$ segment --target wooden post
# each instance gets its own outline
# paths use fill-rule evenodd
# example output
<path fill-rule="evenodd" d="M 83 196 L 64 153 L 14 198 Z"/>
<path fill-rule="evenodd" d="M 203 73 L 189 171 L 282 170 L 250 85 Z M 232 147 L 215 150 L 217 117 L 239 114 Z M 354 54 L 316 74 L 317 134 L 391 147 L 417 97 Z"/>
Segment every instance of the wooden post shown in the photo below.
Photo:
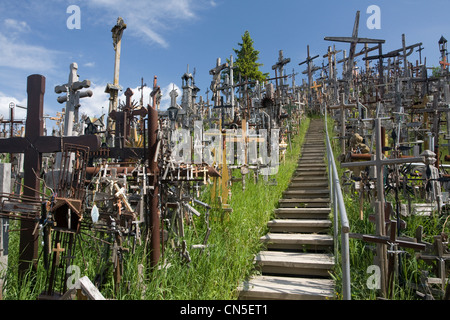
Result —
<path fill-rule="evenodd" d="M 152 182 L 151 184 L 154 188 L 152 192 L 148 193 L 148 200 L 150 212 L 149 213 L 149 221 L 148 230 L 150 234 L 150 246 L 151 250 L 150 255 L 150 267 L 154 268 L 160 260 L 160 220 L 158 207 L 159 201 L 159 170 L 157 160 L 155 156 L 157 152 L 158 144 L 157 138 L 158 132 L 158 111 L 156 110 L 155 97 L 153 100 L 153 107 L 148 107 L 148 145 L 149 149 L 148 158 L 148 163 L 150 170 Z M 157 79 L 155 76 L 153 87 L 157 88 Z"/>

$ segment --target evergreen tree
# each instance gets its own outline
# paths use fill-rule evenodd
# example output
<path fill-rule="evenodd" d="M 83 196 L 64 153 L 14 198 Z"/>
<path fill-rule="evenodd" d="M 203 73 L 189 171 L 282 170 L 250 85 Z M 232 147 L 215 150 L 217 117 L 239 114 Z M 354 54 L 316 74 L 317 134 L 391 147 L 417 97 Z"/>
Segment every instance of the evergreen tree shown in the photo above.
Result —
<path fill-rule="evenodd" d="M 239 80 L 239 73 L 243 81 L 247 80 L 246 79 L 255 81 L 257 80 L 261 83 L 268 77 L 269 73 L 262 73 L 259 69 L 259 67 L 264 65 L 257 62 L 259 58 L 259 51 L 254 49 L 253 45 L 254 41 L 252 40 L 248 31 L 246 31 L 242 37 L 242 43 L 237 43 L 240 47 L 239 50 L 232 48 L 237 57 L 234 63 L 235 67 L 234 72 L 234 80 L 236 84 Z"/>

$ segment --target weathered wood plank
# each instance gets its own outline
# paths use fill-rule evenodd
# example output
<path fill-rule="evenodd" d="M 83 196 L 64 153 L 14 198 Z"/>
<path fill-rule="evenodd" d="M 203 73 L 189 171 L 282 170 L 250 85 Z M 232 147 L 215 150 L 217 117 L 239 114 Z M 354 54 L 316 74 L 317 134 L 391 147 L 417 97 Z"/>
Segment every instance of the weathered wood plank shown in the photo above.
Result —
<path fill-rule="evenodd" d="M 243 283 L 242 287 L 238 288 L 240 292 L 239 299 L 265 299 L 288 300 L 311 300 L 334 299 L 334 281 L 327 279 L 318 279 L 300 278 L 273 276 L 257 276 Z"/>

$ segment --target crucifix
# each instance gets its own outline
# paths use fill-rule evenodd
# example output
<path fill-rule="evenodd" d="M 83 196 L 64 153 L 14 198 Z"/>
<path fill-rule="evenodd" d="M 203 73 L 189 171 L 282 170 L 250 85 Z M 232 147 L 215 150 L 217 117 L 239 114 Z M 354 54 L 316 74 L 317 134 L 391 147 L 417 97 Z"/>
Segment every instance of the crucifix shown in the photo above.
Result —
<path fill-rule="evenodd" d="M 142 76 L 141 81 L 141 86 L 139 87 L 139 91 L 141 91 L 140 106 L 143 107 L 144 107 L 143 97 L 144 87 L 147 87 L 147 84 L 144 83 L 144 79 Z"/>
<path fill-rule="evenodd" d="M 123 33 L 127 26 L 124 21 L 121 17 L 119 17 L 116 24 L 111 31 L 112 32 L 113 44 L 115 52 L 114 80 L 112 84 L 108 83 L 104 93 L 110 93 L 109 104 L 109 110 L 108 114 L 112 112 L 117 110 L 118 104 L 118 92 L 122 89 L 119 84 L 120 59 L 121 55 L 121 45 L 122 37 Z M 108 117 L 107 132 L 108 130 L 108 145 L 113 143 L 111 132 L 114 131 L 114 121 Z"/>
<path fill-rule="evenodd" d="M 86 146 L 94 151 L 100 148 L 100 137 L 93 135 L 74 137 L 65 137 L 43 136 L 44 126 L 43 110 L 45 87 L 45 77 L 41 75 L 30 75 L 27 80 L 27 90 L 28 96 L 27 115 L 25 137 L 16 137 L 0 140 L 0 153 L 24 153 L 24 189 L 23 193 L 24 201 L 39 201 L 40 193 L 40 180 L 38 175 L 41 171 L 42 161 L 42 154 L 47 153 L 60 152 L 66 143 Z M 36 222 L 32 220 L 21 220 L 20 242 L 19 273 L 22 277 L 28 271 L 31 265 L 33 271 L 37 271 L 38 243 L 38 233 L 34 231 L 36 226 Z"/>
<path fill-rule="evenodd" d="M 384 195 L 384 176 L 383 172 L 386 165 L 391 165 L 418 162 L 424 162 L 422 157 L 387 159 L 382 159 L 383 155 L 381 128 L 381 119 L 376 118 L 374 127 L 376 148 L 375 159 L 370 161 L 357 162 L 353 163 L 341 163 L 342 168 L 360 167 L 367 166 L 376 166 L 376 177 L 377 203 L 375 215 L 376 225 L 376 236 L 382 237 L 385 236 L 385 218 L 384 208 L 385 204 Z M 378 243 L 377 248 L 377 255 L 380 269 L 381 283 L 381 288 L 384 295 L 387 291 L 387 266 L 385 265 L 386 249 L 384 245 Z"/>
<path fill-rule="evenodd" d="M 223 70 L 229 67 L 227 63 L 221 64 L 221 59 L 217 57 L 216 66 L 216 67 L 210 70 L 209 74 L 213 76 L 213 79 L 211 83 L 210 88 L 213 94 L 212 98 L 214 102 L 214 106 L 219 106 L 220 104 L 220 92 L 218 89 L 218 87 L 220 83 L 220 75 Z"/>

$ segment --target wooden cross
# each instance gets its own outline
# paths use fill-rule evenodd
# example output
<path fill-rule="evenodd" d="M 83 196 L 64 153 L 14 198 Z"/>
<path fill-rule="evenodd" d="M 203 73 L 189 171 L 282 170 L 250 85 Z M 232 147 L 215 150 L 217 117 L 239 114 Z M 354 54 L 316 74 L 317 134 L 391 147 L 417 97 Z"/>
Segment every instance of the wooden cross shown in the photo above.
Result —
<path fill-rule="evenodd" d="M 144 79 L 142 76 L 141 81 L 141 86 L 137 89 L 142 92 L 141 93 L 140 106 L 143 107 L 144 107 L 143 97 L 144 87 L 147 87 L 147 84 L 144 83 Z"/>
<path fill-rule="evenodd" d="M 334 45 L 333 47 L 333 51 L 331 50 L 331 46 L 329 46 L 328 49 L 327 54 L 324 55 L 323 58 L 328 58 L 329 76 L 330 79 L 334 79 L 335 77 L 335 68 L 336 58 L 336 54 L 342 51 L 343 50 L 336 50 Z"/>
<path fill-rule="evenodd" d="M 321 84 L 317 84 L 315 80 L 313 83 L 314 85 L 309 88 L 314 89 L 315 89 L 316 93 L 317 92 L 319 87 L 320 89 L 322 86 Z"/>
<path fill-rule="evenodd" d="M 417 51 L 416 49 L 416 52 L 419 52 L 420 66 L 422 63 L 422 55 L 421 53 L 424 48 L 420 45 Z"/>
<path fill-rule="evenodd" d="M 40 181 L 38 176 L 41 171 L 42 159 L 42 154 L 47 153 L 60 152 L 65 143 L 86 146 L 95 151 L 100 147 L 100 137 L 93 135 L 89 136 L 69 137 L 65 137 L 43 136 L 44 126 L 43 110 L 45 87 L 45 77 L 41 75 L 30 75 L 27 80 L 27 88 L 28 98 L 27 113 L 25 137 L 16 137 L 0 140 L 0 153 L 24 153 L 24 189 L 23 194 L 26 199 L 32 199 L 39 200 L 40 192 Z M 38 233 L 33 231 L 35 228 L 35 221 L 31 220 L 21 220 L 20 242 L 19 273 L 24 275 L 32 264 L 33 270 L 37 271 Z"/>
<path fill-rule="evenodd" d="M 210 87 L 213 93 L 214 106 L 218 106 L 220 102 L 220 94 L 217 88 L 219 84 L 220 80 L 220 75 L 222 71 L 223 70 L 229 67 L 227 63 L 221 64 L 221 59 L 217 57 L 216 66 L 216 67 L 210 70 L 209 74 L 213 76 L 213 80 Z"/>
<path fill-rule="evenodd" d="M 312 61 L 320 56 L 318 55 L 317 55 L 313 57 L 310 56 L 310 52 L 309 45 L 307 45 L 307 56 L 306 60 L 298 64 L 301 65 L 307 63 L 308 84 L 308 87 L 311 87 L 312 77 Z M 310 90 L 308 90 L 308 97 L 309 95 L 308 101 L 311 106 L 312 98 L 310 92 Z"/>
<path fill-rule="evenodd" d="M 425 250 L 426 246 L 425 244 L 397 238 L 397 221 L 391 219 L 390 224 L 390 233 L 389 237 L 385 236 L 361 235 L 352 234 L 352 238 L 358 238 L 364 241 L 369 242 L 390 246 L 387 252 L 388 256 L 388 263 L 387 278 L 380 279 L 382 286 L 386 289 L 382 291 L 384 297 L 389 292 L 392 294 L 394 275 L 394 273 L 398 268 L 398 254 L 403 253 L 403 251 L 398 250 L 399 247 L 412 249 L 417 250 Z"/>
<path fill-rule="evenodd" d="M 436 158 L 436 162 L 434 166 L 439 167 L 440 162 L 439 153 L 439 143 L 440 121 L 440 113 L 449 113 L 448 103 L 438 103 L 439 94 L 435 93 L 433 97 L 433 107 L 429 108 L 418 109 L 414 110 L 417 113 L 424 113 L 426 116 L 428 113 L 433 114 L 433 128 L 434 142 L 434 146 L 429 146 L 430 150 L 432 148 L 437 157 Z M 428 117 L 423 117 L 426 118 L 425 122 L 428 122 Z"/>
<path fill-rule="evenodd" d="M 450 64 L 450 63 L 447 62 L 447 58 L 448 57 L 444 56 L 443 61 L 441 61 L 439 62 L 442 67 L 443 70 L 447 70 L 447 69 Z"/>
<path fill-rule="evenodd" d="M 56 248 L 52 248 L 54 249 L 52 250 L 55 254 L 55 266 L 59 266 L 60 262 L 60 254 L 66 250 L 60 246 L 60 242 L 58 242 Z"/>
<path fill-rule="evenodd" d="M 340 109 L 340 129 L 341 149 L 342 153 L 345 154 L 345 143 L 346 129 L 345 120 L 346 122 L 345 115 L 345 110 L 351 108 L 355 108 L 358 106 L 355 104 L 345 104 L 345 94 L 341 94 L 341 103 L 340 105 L 330 106 L 327 108 L 330 110 L 336 109 Z"/>
<path fill-rule="evenodd" d="M 425 261 L 430 262 L 436 261 L 437 272 L 440 280 L 441 288 L 444 292 L 446 283 L 446 262 L 450 261 L 450 254 L 446 248 L 444 241 L 444 237 L 442 234 L 434 237 L 434 245 L 432 246 L 435 252 L 427 252 L 416 255 L 418 256 L 416 257 Z"/>
<path fill-rule="evenodd" d="M 276 71 L 275 72 L 275 77 L 277 77 L 277 69 L 281 77 L 282 75 L 283 77 L 283 71 L 284 65 L 288 64 L 291 60 L 290 58 L 283 58 L 283 50 L 279 50 L 279 57 L 278 62 L 274 65 L 272 66 L 272 70 Z M 280 87 L 283 88 L 283 78 L 280 78 Z M 278 80 L 276 80 L 276 85 L 278 90 Z"/>
<path fill-rule="evenodd" d="M 423 162 L 422 157 L 391 159 L 382 159 L 383 153 L 382 146 L 381 123 L 381 119 L 375 118 L 375 136 L 376 150 L 375 159 L 371 161 L 367 161 L 352 163 L 341 163 L 341 168 L 346 168 L 366 166 L 376 166 L 377 205 L 376 208 L 376 228 L 377 236 L 385 236 L 385 218 L 384 208 L 385 204 L 384 195 L 384 175 L 383 173 L 385 165 L 418 162 Z M 380 265 L 382 290 L 385 294 L 386 290 L 386 280 L 387 272 L 386 267 L 384 264 L 384 258 L 386 255 L 386 250 L 384 246 L 378 244 L 377 249 L 377 255 L 380 261 Z"/>
<path fill-rule="evenodd" d="M 325 37 L 324 40 L 328 41 L 343 42 L 350 43 L 350 50 L 348 59 L 347 64 L 346 77 L 348 81 L 352 80 L 353 74 L 354 59 L 355 55 L 356 46 L 358 43 L 379 44 L 381 49 L 381 43 L 385 43 L 385 40 L 376 39 L 360 38 L 359 39 L 358 34 L 360 15 L 360 11 L 357 11 L 354 25 L 352 35 L 351 37 Z M 347 86 L 348 90 L 350 88 Z"/>

